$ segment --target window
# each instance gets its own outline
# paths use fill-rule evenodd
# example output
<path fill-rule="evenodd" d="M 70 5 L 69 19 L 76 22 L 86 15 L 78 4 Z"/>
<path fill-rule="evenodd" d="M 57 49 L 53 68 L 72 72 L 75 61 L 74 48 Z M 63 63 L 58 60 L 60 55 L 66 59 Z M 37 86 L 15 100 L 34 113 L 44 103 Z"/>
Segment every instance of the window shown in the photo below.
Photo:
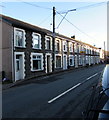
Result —
<path fill-rule="evenodd" d="M 56 56 L 56 68 L 61 68 L 61 56 Z"/>
<path fill-rule="evenodd" d="M 84 47 L 84 51 L 86 54 L 87 49 L 88 48 Z"/>
<path fill-rule="evenodd" d="M 90 53 L 92 56 L 93 52 L 92 47 Z"/>
<path fill-rule="evenodd" d="M 69 57 L 69 66 L 74 66 L 74 57 L 75 56 L 71 55 Z"/>
<path fill-rule="evenodd" d="M 48 50 L 51 50 L 52 48 L 52 42 L 51 44 L 52 40 L 51 42 L 51 37 L 45 37 L 45 46 L 46 44 L 45 48 Z"/>
<path fill-rule="evenodd" d="M 60 49 L 60 44 L 59 40 L 56 40 L 56 51 L 59 51 Z"/>
<path fill-rule="evenodd" d="M 16 71 L 18 72 L 20 69 L 20 65 L 18 64 L 20 64 L 18 60 L 16 62 Z"/>
<path fill-rule="evenodd" d="M 77 44 L 75 42 L 74 47 L 74 51 L 77 52 Z"/>
<path fill-rule="evenodd" d="M 91 48 L 89 51 L 89 54 L 91 54 Z"/>
<path fill-rule="evenodd" d="M 66 50 L 66 46 L 64 44 L 64 52 Z"/>
<path fill-rule="evenodd" d="M 73 52 L 73 45 L 70 41 L 69 43 L 69 51 L 72 52 Z"/>
<path fill-rule="evenodd" d="M 89 56 L 86 56 L 86 64 L 90 63 L 89 62 Z"/>
<path fill-rule="evenodd" d="M 14 43 L 16 47 L 25 47 L 25 31 L 23 29 L 15 28 L 14 29 Z"/>
<path fill-rule="evenodd" d="M 81 63 L 82 60 L 82 56 L 80 55 L 79 55 L 79 65 L 82 65 L 82 61 Z"/>
<path fill-rule="evenodd" d="M 63 41 L 63 51 L 67 51 L 67 41 Z"/>
<path fill-rule="evenodd" d="M 30 70 L 34 71 L 43 70 L 43 57 L 42 53 L 32 53 L 31 59 L 32 65 L 32 69 Z"/>
<path fill-rule="evenodd" d="M 86 52 L 86 54 L 89 54 L 89 49 L 87 47 Z"/>
<path fill-rule="evenodd" d="M 20 69 L 20 55 L 16 55 L 16 71 L 18 72 Z"/>
<path fill-rule="evenodd" d="M 80 55 L 80 65 L 83 65 L 84 61 L 84 55 Z"/>
<path fill-rule="evenodd" d="M 82 50 L 82 46 L 80 45 L 79 45 L 79 52 L 80 54 Z"/>
<path fill-rule="evenodd" d="M 37 49 L 41 49 L 41 35 L 37 33 L 33 33 L 32 35 L 33 39 L 32 38 L 33 42 L 33 48 Z"/>
<path fill-rule="evenodd" d="M 87 45 L 86 50 L 86 54 L 89 54 L 89 47 Z"/>
<path fill-rule="evenodd" d="M 82 51 L 84 51 L 84 46 L 82 46 Z"/>
<path fill-rule="evenodd" d="M 93 64 L 93 56 L 91 56 L 91 64 Z"/>

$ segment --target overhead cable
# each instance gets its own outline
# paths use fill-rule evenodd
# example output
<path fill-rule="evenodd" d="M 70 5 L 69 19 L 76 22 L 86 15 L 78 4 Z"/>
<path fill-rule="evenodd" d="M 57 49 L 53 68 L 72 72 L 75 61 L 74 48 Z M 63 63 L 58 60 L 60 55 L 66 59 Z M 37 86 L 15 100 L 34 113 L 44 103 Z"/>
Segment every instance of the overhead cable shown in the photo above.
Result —
<path fill-rule="evenodd" d="M 0 7 L 4 7 L 6 6 L 0 5 Z"/>
<path fill-rule="evenodd" d="M 52 10 L 52 8 L 45 7 L 41 6 L 28 2 L 23 1 L 21 0 L 17 0 L 19 1 L 26 4 L 36 7 L 45 9 Z"/>
<path fill-rule="evenodd" d="M 84 34 L 88 37 L 92 39 L 96 39 L 92 37 L 78 28 L 78 27 L 71 22 L 58 12 L 56 11 L 61 17 L 62 17 L 69 23 L 73 26 L 79 31 Z"/>
<path fill-rule="evenodd" d="M 51 14 L 44 19 L 44 20 L 39 23 L 40 26 L 42 24 L 50 18 L 51 18 L 52 14 Z"/>
<path fill-rule="evenodd" d="M 68 10 L 65 15 L 64 17 L 63 15 L 63 17 L 56 29 L 58 29 L 61 23 L 62 23 L 69 11 L 70 10 Z M 76 9 L 72 9 L 71 11 L 76 11 Z"/>
<path fill-rule="evenodd" d="M 61 20 L 56 29 L 58 29 L 61 24 L 65 18 L 68 13 L 67 11 L 65 15 L 66 16 L 63 16 L 62 20 Z"/>
<path fill-rule="evenodd" d="M 68 10 L 59 12 L 60 14 L 64 14 L 68 12 L 76 11 L 84 9 L 89 9 L 91 7 L 96 7 L 104 4 L 105 3 L 107 2 L 102 2 L 94 4 L 81 7 L 80 7 L 73 9 Z"/>

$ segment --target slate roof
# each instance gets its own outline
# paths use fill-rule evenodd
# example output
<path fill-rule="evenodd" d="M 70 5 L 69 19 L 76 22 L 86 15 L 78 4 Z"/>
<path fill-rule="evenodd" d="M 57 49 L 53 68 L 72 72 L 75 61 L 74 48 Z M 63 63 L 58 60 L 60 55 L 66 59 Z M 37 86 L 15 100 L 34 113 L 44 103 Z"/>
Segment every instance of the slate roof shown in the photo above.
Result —
<path fill-rule="evenodd" d="M 28 30 L 43 32 L 41 33 L 47 34 L 52 36 L 52 31 L 45 29 L 35 25 L 30 24 L 26 22 L 20 21 L 22 20 L 18 20 L 14 18 L 13 18 L 0 14 L 0 20 L 1 20 L 8 23 L 12 25 L 12 26 L 19 27 L 26 29 L 30 29 Z M 98 49 L 98 48 L 89 44 L 75 39 L 65 36 L 61 34 L 56 33 L 56 37 L 63 39 L 67 39 L 71 41 L 79 43 L 83 45 L 86 45 L 93 48 Z"/>

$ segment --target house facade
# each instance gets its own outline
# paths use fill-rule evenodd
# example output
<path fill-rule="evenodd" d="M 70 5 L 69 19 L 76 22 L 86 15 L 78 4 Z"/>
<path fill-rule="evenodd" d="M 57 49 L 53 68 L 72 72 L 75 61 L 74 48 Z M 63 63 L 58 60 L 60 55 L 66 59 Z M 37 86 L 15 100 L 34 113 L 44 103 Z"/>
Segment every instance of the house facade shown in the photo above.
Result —
<path fill-rule="evenodd" d="M 2 38 L 2 49 L 1 47 L 2 53 L 2 71 L 0 71 L 1 72 L 5 73 L 4 76 L 5 77 L 13 81 L 13 82 L 18 80 L 31 78 L 35 76 L 41 75 L 57 71 L 59 71 L 76 68 L 87 65 L 89 66 L 95 64 L 99 64 L 100 62 L 100 58 L 99 49 L 95 47 L 90 45 L 62 35 L 56 33 L 55 38 L 55 42 L 53 45 L 53 36 L 51 31 L 44 29 L 40 28 L 40 27 L 29 24 L 3 15 L 0 15 L 0 21 L 2 24 L 2 34 L 1 32 Z M 53 57 L 54 54 L 54 59 Z M 55 69 L 52 68 L 54 67 Z"/>

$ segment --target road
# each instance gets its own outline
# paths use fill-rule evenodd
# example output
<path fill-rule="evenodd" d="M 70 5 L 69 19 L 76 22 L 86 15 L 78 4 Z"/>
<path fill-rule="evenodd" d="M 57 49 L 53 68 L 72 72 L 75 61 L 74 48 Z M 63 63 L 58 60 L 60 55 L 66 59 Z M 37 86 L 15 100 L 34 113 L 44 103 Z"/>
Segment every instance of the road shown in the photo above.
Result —
<path fill-rule="evenodd" d="M 49 76 L 45 78 L 39 82 L 37 80 L 28 84 L 15 87 L 8 89 L 3 91 L 3 97 L 2 95 L 3 101 L 3 111 L 2 109 L 3 114 L 3 118 L 82 118 L 82 113 L 86 108 L 90 99 L 93 87 L 95 85 L 101 80 L 101 75 L 104 69 L 105 65 L 97 65 L 92 67 L 79 69 L 77 70 L 72 70 L 67 72 L 56 74 L 58 75 Z"/>

